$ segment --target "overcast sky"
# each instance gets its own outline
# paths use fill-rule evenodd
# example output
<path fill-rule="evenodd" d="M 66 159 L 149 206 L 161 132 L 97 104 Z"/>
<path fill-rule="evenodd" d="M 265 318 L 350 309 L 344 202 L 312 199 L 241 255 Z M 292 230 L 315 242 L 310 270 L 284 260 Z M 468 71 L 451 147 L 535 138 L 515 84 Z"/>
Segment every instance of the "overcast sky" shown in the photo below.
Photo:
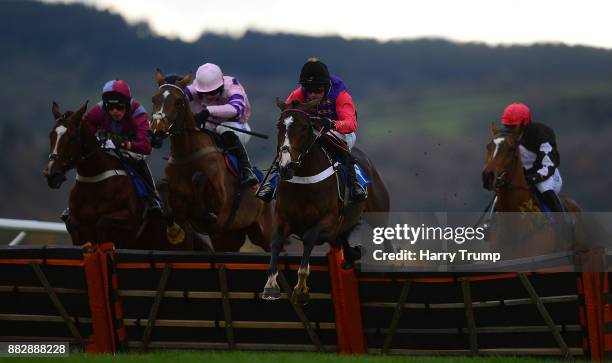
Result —
<path fill-rule="evenodd" d="M 292 1 L 268 0 L 106 0 L 44 0 L 52 2 L 79 2 L 120 13 L 131 22 L 147 21 L 155 32 L 164 36 L 178 37 L 186 41 L 194 41 L 204 30 L 239 36 L 249 29 L 271 32 L 283 32 L 316 35 L 338 35 L 348 38 L 374 38 L 380 40 L 423 37 L 441 37 L 458 41 L 479 41 L 491 44 L 524 44 L 547 41 L 612 48 L 612 1 L 604 0 L 461 0 L 423 0 L 419 1 L 365 0 L 338 1 L 330 0 Z"/>

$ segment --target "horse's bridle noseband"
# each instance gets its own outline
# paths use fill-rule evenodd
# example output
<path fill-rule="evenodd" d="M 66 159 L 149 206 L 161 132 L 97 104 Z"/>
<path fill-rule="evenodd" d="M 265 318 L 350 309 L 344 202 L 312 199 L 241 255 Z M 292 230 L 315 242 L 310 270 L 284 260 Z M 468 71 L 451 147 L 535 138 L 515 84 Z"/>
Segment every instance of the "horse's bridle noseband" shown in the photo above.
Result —
<path fill-rule="evenodd" d="M 313 138 L 313 141 L 306 147 L 304 151 L 300 152 L 298 156 L 297 161 L 292 162 L 297 169 L 301 166 L 303 161 L 303 157 L 308 154 L 312 147 L 316 142 L 324 133 L 319 132 L 317 136 Z M 303 110 L 294 108 L 289 108 L 281 111 L 281 119 L 284 114 L 291 112 L 296 112 L 300 113 L 304 115 L 308 118 L 310 125 L 311 129 L 313 128 L 311 120 L 315 117 L 313 117 Z M 290 148 L 288 145 L 284 145 L 280 148 L 279 153 L 290 152 Z"/>
<path fill-rule="evenodd" d="M 508 174 L 507 169 L 504 169 L 503 173 L 496 177 L 495 183 L 494 185 L 495 189 L 501 188 L 516 189 L 530 190 L 530 188 L 521 185 L 517 185 L 513 184 L 504 177 Z M 512 162 L 509 168 L 514 170 L 517 160 L 521 157 L 514 154 Z M 507 137 L 509 134 L 501 134 L 501 136 Z M 519 149 L 517 146 L 515 153 L 519 153 Z"/>
<path fill-rule="evenodd" d="M 81 138 L 81 134 L 82 126 L 83 121 L 78 123 L 76 137 L 69 137 L 69 143 L 78 143 L 80 146 L 79 151 L 78 155 L 73 155 L 66 161 L 58 154 L 53 152 L 48 156 L 49 161 L 55 161 L 60 163 L 66 172 L 78 166 L 79 163 L 87 159 L 95 153 L 99 149 L 94 148 L 91 152 L 85 155 L 81 155 L 82 151 L 82 145 L 80 145 Z M 55 120 L 56 124 L 63 122 L 68 120 L 67 113 L 65 113 Z M 57 142 L 60 140 L 56 140 L 56 144 Z"/>
<path fill-rule="evenodd" d="M 177 135 L 185 131 L 192 132 L 198 132 L 201 130 L 198 128 L 186 128 L 183 121 L 182 126 L 178 126 L 177 120 L 179 120 L 185 111 L 188 103 L 187 97 L 185 93 L 181 88 L 176 85 L 170 83 L 166 83 L 159 86 L 159 90 L 160 90 L 166 87 L 171 87 L 177 89 L 181 93 L 183 100 L 180 104 L 179 112 L 177 114 L 176 118 L 171 122 L 167 117 L 164 112 L 158 111 L 152 114 L 152 120 L 156 120 L 156 122 L 160 122 L 161 120 L 165 120 L 170 125 L 167 131 L 162 131 L 166 136 L 168 135 L 172 136 Z"/>

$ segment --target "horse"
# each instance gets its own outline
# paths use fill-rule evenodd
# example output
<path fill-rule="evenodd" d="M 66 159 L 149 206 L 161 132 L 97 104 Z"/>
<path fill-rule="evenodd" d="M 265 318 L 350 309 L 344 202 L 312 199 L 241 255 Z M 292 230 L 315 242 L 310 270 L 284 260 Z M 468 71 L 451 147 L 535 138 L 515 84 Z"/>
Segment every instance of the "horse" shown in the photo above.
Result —
<path fill-rule="evenodd" d="M 487 145 L 487 155 L 481 176 L 484 189 L 495 191 L 495 204 L 493 212 L 516 212 L 502 216 L 491 241 L 490 250 L 497 252 L 501 252 L 504 259 L 542 255 L 549 253 L 568 250 L 576 240 L 575 229 L 571 230 L 567 228 L 571 225 L 579 224 L 581 209 L 575 201 L 563 194 L 559 196 L 564 207 L 573 220 L 568 222 L 564 216 L 554 216 L 555 222 L 550 224 L 550 219 L 545 217 L 539 203 L 534 197 L 535 190 L 531 187 L 526 180 L 519 150 L 520 142 L 524 127 L 520 126 L 511 131 L 498 129 L 492 124 L 492 139 Z M 521 237 L 519 246 L 501 243 L 503 235 L 505 239 L 512 237 Z"/>
<path fill-rule="evenodd" d="M 134 186 L 118 157 L 106 152 L 102 147 L 102 143 L 82 120 L 87 108 L 87 101 L 75 112 L 61 112 L 58 104 L 53 101 L 52 112 L 55 119 L 54 125 L 49 134 L 50 146 L 49 161 L 43 172 L 49 187 L 57 190 L 66 179 L 66 173 L 70 170 L 76 168 L 76 180 L 71 189 L 69 200 L 69 214 L 65 222 L 73 244 L 78 245 L 111 241 L 119 248 L 156 249 L 176 249 L 165 238 L 164 230 L 159 227 L 162 223 L 161 216 L 154 215 L 144 218 L 145 204 L 138 196 Z"/>
<path fill-rule="evenodd" d="M 310 300 L 307 282 L 309 271 L 309 259 L 314 246 L 327 242 L 336 247 L 341 245 L 345 259 L 349 264 L 360 257 L 360 249 L 350 247 L 348 241 L 349 235 L 359 222 L 362 211 L 375 212 L 377 217 L 387 216 L 375 222 L 386 224 L 389 210 L 389 195 L 385 185 L 374 165 L 360 149 L 353 148 L 352 153 L 372 183 L 367 185 L 368 197 L 365 201 L 344 206 L 339 196 L 339 180 L 333 176 L 334 162 L 328 157 L 328 153 L 318 141 L 322 134 L 315 128 L 316 119 L 309 115 L 317 108 L 319 100 L 303 103 L 295 101 L 288 105 L 277 99 L 277 105 L 281 112 L 277 127 L 277 145 L 280 180 L 277 190 L 275 210 L 275 217 L 277 225 L 272 241 L 272 250 L 268 272 L 268 278 L 261 297 L 266 300 L 275 300 L 280 298 L 280 290 L 276 280 L 278 273 L 277 266 L 279 253 L 288 237 L 292 234 L 303 237 L 303 253 L 298 273 L 298 281 L 291 295 L 291 301 L 296 304 L 305 305 Z"/>
<path fill-rule="evenodd" d="M 153 104 L 152 125 L 153 137 L 162 140 L 169 136 L 171 143 L 171 155 L 165 167 L 165 178 L 158 181 L 157 185 L 162 201 L 163 216 L 166 222 L 168 238 L 178 243 L 196 232 L 209 234 L 214 251 L 239 251 L 248 235 L 251 242 L 269 252 L 273 220 L 272 205 L 259 200 L 250 188 L 238 186 L 239 180 L 227 168 L 223 150 L 216 145 L 212 135 L 198 128 L 193 114 L 189 106 L 189 101 L 183 90 L 192 80 L 191 74 L 181 77 L 176 76 L 164 77 L 159 68 L 154 75 L 159 88 L 152 98 Z M 202 218 L 213 211 L 217 216 L 216 221 Z"/>

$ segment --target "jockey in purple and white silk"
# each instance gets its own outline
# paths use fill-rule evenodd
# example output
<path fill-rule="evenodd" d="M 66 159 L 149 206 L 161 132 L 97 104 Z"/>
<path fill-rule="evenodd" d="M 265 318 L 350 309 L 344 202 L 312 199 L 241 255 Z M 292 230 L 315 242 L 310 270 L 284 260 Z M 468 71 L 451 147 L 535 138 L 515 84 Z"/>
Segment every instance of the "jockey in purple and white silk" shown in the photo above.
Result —
<path fill-rule="evenodd" d="M 251 115 L 251 107 L 245 89 L 236 77 L 224 76 L 221 70 L 216 64 L 206 63 L 198 68 L 195 80 L 183 90 L 189 99 L 192 111 L 196 114 L 196 119 L 200 128 L 205 128 L 220 135 L 224 145 L 238 160 L 240 171 L 240 185 L 254 186 L 258 181 L 253 172 L 245 147 L 246 143 L 250 140 L 250 135 L 233 130 L 225 126 L 241 129 L 247 131 L 251 131 L 248 121 Z"/>

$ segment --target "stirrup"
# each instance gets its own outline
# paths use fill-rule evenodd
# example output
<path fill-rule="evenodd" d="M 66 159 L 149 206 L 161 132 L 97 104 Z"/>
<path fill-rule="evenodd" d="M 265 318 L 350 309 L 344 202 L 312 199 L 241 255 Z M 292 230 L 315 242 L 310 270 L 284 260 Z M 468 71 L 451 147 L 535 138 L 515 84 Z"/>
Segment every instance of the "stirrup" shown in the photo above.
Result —
<path fill-rule="evenodd" d="M 260 189 L 256 195 L 259 199 L 265 202 L 269 202 L 274 198 L 275 190 L 272 186 L 272 183 L 269 181 L 262 185 Z"/>
<path fill-rule="evenodd" d="M 241 171 L 240 185 L 252 186 L 256 185 L 259 181 L 252 170 L 249 168 L 243 168 Z"/>
<path fill-rule="evenodd" d="M 361 185 L 357 184 L 358 185 L 352 185 L 349 189 L 349 197 L 352 202 L 361 202 L 367 199 L 367 193 L 366 191 Z"/>

